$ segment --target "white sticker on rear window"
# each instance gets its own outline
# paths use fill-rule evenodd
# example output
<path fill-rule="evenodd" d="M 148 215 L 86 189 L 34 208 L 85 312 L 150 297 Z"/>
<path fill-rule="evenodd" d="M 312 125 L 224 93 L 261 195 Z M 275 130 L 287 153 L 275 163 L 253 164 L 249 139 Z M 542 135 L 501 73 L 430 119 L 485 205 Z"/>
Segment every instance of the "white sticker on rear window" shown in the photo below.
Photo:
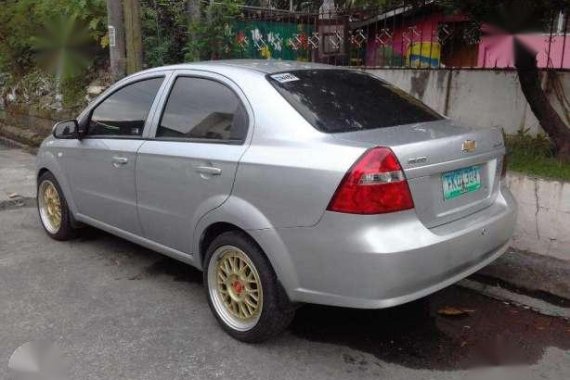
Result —
<path fill-rule="evenodd" d="M 290 73 L 279 73 L 281 74 L 276 74 L 269 76 L 273 79 L 279 82 L 280 83 L 285 83 L 299 80 L 300 79 Z"/>

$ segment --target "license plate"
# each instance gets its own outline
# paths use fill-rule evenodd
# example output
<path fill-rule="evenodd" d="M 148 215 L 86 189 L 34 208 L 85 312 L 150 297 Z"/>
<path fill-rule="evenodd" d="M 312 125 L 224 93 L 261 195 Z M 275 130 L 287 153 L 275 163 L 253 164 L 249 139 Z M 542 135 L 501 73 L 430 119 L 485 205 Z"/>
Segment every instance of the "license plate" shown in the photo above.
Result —
<path fill-rule="evenodd" d="M 444 200 L 449 200 L 467 193 L 478 191 L 481 187 L 480 166 L 471 166 L 473 167 L 464 168 L 448 172 L 442 174 L 442 179 Z"/>

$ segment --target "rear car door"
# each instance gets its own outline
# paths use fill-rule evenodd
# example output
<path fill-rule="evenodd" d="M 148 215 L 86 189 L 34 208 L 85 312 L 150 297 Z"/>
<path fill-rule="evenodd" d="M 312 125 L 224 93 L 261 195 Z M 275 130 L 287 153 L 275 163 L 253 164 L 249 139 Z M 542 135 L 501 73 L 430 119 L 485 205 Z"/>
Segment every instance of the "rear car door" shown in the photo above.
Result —
<path fill-rule="evenodd" d="M 209 211 L 221 205 L 231 192 L 238 163 L 246 149 L 251 133 L 253 120 L 249 103 L 239 88 L 230 80 L 220 75 L 204 72 L 180 71 L 172 78 L 170 91 L 154 120 L 154 138 L 144 143 L 138 151 L 136 173 L 139 218 L 145 237 L 170 248 L 186 253 L 191 253 L 194 229 L 199 219 Z"/>
<path fill-rule="evenodd" d="M 143 142 L 143 133 L 157 94 L 165 78 L 164 74 L 156 75 L 139 77 L 117 88 L 95 105 L 86 115 L 87 135 L 81 140 L 77 140 L 74 147 L 66 152 L 64 161 L 71 185 L 72 191 L 80 216 L 136 234 L 141 234 L 136 207 L 135 174 L 136 153 Z"/>

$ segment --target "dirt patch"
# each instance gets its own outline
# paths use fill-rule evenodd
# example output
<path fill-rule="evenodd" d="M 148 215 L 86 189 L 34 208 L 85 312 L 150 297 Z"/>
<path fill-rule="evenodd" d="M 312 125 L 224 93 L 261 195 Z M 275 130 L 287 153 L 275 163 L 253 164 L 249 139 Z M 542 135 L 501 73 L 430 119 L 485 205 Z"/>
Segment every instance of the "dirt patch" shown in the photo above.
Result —
<path fill-rule="evenodd" d="M 31 197 L 24 197 L 18 196 L 12 199 L 5 201 L 0 201 L 0 211 L 16 209 L 21 208 L 27 208 L 36 207 L 36 199 Z"/>

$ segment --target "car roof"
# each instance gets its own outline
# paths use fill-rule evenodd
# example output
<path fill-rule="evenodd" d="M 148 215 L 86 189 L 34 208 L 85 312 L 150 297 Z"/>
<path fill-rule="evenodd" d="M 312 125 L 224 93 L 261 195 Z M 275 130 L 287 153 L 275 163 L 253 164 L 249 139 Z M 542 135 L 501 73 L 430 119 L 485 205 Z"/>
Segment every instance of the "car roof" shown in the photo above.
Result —
<path fill-rule="evenodd" d="M 217 71 L 221 69 L 231 69 L 255 71 L 264 75 L 287 71 L 300 70 L 323 69 L 334 69 L 339 67 L 324 64 L 307 62 L 295 61 L 277 60 L 271 59 L 267 60 L 255 59 L 236 59 L 232 60 L 228 60 L 206 61 L 180 64 L 176 65 L 159 67 L 144 71 L 147 72 L 169 70 L 198 69 L 202 70 Z"/>

